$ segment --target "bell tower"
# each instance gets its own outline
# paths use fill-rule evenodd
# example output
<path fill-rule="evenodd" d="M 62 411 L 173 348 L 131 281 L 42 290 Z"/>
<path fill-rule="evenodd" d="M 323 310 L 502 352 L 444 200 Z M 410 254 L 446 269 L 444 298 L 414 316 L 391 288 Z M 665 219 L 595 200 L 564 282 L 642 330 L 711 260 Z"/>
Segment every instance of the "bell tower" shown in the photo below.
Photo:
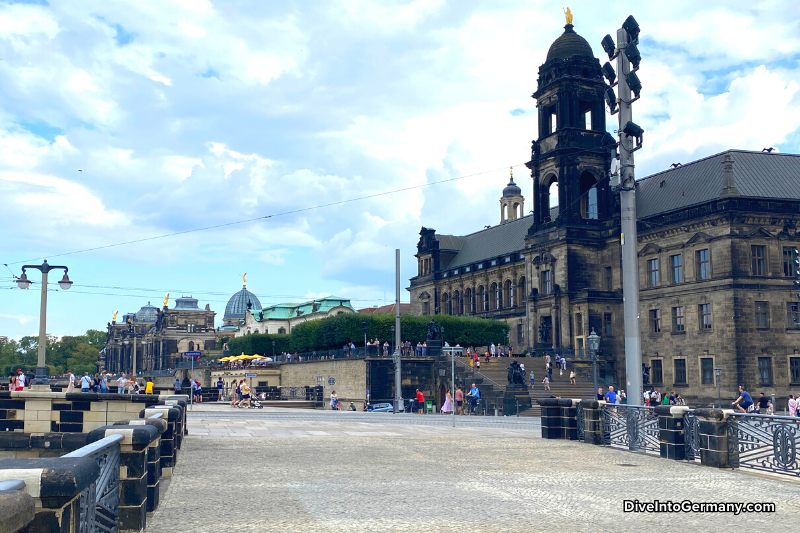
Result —
<path fill-rule="evenodd" d="M 515 220 L 524 216 L 524 198 L 520 187 L 513 181 L 513 168 L 512 166 L 510 181 L 504 189 L 500 200 L 501 214 L 501 224 Z"/>
<path fill-rule="evenodd" d="M 602 74 L 599 60 L 594 57 L 591 47 L 586 40 L 575 32 L 569 16 L 563 34 L 555 40 L 549 49 L 545 63 L 540 66 L 537 90 L 532 96 L 537 100 L 539 135 L 532 145 L 532 158 L 526 165 L 531 171 L 533 182 L 533 221 L 529 236 L 547 227 L 576 225 L 590 227 L 614 215 L 614 198 L 607 179 L 611 162 L 611 149 L 616 140 L 606 131 L 604 99 L 607 86 Z"/>

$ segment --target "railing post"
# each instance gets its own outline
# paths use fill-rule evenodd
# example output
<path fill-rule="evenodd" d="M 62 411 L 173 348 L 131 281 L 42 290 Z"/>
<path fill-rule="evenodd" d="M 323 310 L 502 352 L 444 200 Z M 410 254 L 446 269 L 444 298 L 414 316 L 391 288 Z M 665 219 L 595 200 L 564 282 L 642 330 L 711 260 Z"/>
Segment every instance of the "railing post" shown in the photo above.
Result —
<path fill-rule="evenodd" d="M 658 416 L 659 437 L 660 445 L 660 457 L 677 460 L 683 460 L 686 458 L 685 441 L 684 413 L 690 409 L 685 406 L 677 406 L 661 405 L 654 408 L 655 412 Z"/>
<path fill-rule="evenodd" d="M 699 446 L 701 465 L 717 468 L 727 468 L 731 465 L 729 457 L 728 438 L 728 416 L 734 412 L 730 410 L 701 408 L 694 411 L 699 424 L 698 428 L 700 440 Z"/>
<path fill-rule="evenodd" d="M 568 440 L 579 440 L 578 432 L 577 407 L 581 400 L 577 399 L 561 399 L 562 409 L 562 426 L 564 434 L 564 438 Z"/>
<path fill-rule="evenodd" d="M 541 426 L 542 438 L 549 439 L 564 439 L 564 433 L 562 427 L 562 409 L 558 398 L 541 398 L 536 401 L 541 407 L 542 414 L 541 419 Z"/>
<path fill-rule="evenodd" d="M 602 412 L 601 403 L 597 400 L 590 400 L 584 399 L 579 402 L 583 410 L 584 424 L 584 442 L 589 444 L 600 445 L 604 445 L 604 436 Z"/>

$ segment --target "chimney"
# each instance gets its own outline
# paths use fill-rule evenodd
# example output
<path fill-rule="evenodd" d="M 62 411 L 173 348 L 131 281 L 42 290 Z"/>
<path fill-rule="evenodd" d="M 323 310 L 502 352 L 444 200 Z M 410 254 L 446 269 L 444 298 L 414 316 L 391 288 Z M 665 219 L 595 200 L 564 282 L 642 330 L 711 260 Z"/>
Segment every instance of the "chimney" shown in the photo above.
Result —
<path fill-rule="evenodd" d="M 740 194 L 735 185 L 733 170 L 733 166 L 734 162 L 730 154 L 725 154 L 723 161 L 723 188 L 719 196 L 723 198 L 733 196 L 739 196 Z"/>

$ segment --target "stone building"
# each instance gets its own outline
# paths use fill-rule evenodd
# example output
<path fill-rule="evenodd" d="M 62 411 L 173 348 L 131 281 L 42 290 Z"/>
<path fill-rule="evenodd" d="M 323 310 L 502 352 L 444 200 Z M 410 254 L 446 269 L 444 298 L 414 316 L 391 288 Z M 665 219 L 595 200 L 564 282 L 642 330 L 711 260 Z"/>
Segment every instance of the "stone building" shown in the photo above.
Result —
<path fill-rule="evenodd" d="M 288 334 L 298 324 L 311 320 L 319 319 L 346 313 L 356 313 L 349 299 L 333 296 L 321 298 L 301 303 L 293 303 L 277 304 L 263 308 L 246 310 L 244 320 L 235 333 L 236 337 L 253 333 Z"/>
<path fill-rule="evenodd" d="M 124 315 L 122 322 L 111 321 L 107 326 L 107 341 L 101 356 L 101 370 L 116 372 L 129 371 L 133 368 L 134 346 L 135 339 L 136 370 L 156 370 L 176 367 L 177 360 L 183 352 L 209 352 L 216 349 L 216 340 L 217 334 L 214 328 L 215 313 L 208 304 L 202 310 L 198 305 L 198 300 L 191 297 L 175 298 L 175 307 L 169 308 L 166 304 L 161 310 L 149 303 L 137 312 Z"/>
<path fill-rule="evenodd" d="M 694 403 L 711 403 L 718 393 L 713 367 L 722 367 L 721 386 L 727 398 L 742 382 L 752 391 L 782 396 L 800 391 L 800 328 L 798 324 L 798 291 L 793 289 L 795 249 L 800 245 L 800 156 L 731 150 L 649 176 L 637 182 L 640 318 L 643 359 L 650 385 L 678 392 Z M 513 181 L 502 191 L 500 224 L 463 236 L 440 234 L 423 226 L 418 244 L 418 274 L 409 281 L 413 314 L 464 314 L 503 319 L 510 323 L 510 340 L 518 354 L 524 347 L 541 354 L 554 351 L 575 359 L 586 357 L 587 337 L 593 330 L 602 336 L 599 355 L 602 367 L 616 383 L 624 383 L 624 328 L 622 306 L 621 244 L 619 195 L 609 185 L 615 138 L 607 133 L 604 94 L 607 87 L 591 46 L 568 25 L 552 45 L 540 70 L 536 92 L 539 131 L 527 167 L 531 170 L 533 215 L 513 218 L 507 206 L 521 203 L 522 194 L 511 203 Z M 557 193 L 557 206 L 549 203 Z"/>

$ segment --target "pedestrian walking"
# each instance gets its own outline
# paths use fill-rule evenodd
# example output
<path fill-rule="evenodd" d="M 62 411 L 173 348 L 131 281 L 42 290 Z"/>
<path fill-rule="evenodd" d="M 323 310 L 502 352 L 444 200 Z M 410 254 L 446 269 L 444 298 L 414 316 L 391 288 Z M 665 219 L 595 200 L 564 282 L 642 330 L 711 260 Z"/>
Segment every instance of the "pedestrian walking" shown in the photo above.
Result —
<path fill-rule="evenodd" d="M 790 394 L 789 396 L 788 403 L 788 408 L 789 416 L 794 417 L 797 415 L 797 401 L 794 397 L 794 396 Z"/>
<path fill-rule="evenodd" d="M 452 397 L 450 391 L 446 391 L 445 400 L 443 405 L 441 409 L 441 414 L 452 414 L 453 410 L 453 402 Z"/>
<path fill-rule="evenodd" d="M 218 393 L 218 402 L 222 402 L 223 401 L 224 393 L 224 383 L 221 376 L 218 379 L 217 384 L 216 382 Z"/>
<path fill-rule="evenodd" d="M 460 386 L 455 390 L 455 396 L 456 406 L 458 409 L 458 414 L 463 416 L 463 406 L 464 394 Z"/>
<path fill-rule="evenodd" d="M 419 411 L 419 415 L 424 413 L 425 402 L 423 393 L 418 389 L 416 391 L 416 399 L 417 407 Z"/>
<path fill-rule="evenodd" d="M 234 407 L 238 406 L 239 398 L 238 383 L 236 379 L 230 384 L 231 400 L 231 406 Z"/>
<path fill-rule="evenodd" d="M 176 394 L 177 394 L 181 392 L 181 385 L 180 381 L 176 376 L 176 378 L 173 384 L 173 389 Z"/>
<path fill-rule="evenodd" d="M 531 388 L 533 388 L 535 383 L 535 376 L 533 371 L 531 371 L 530 374 L 530 382 Z"/>
<path fill-rule="evenodd" d="M 339 402 L 338 397 L 335 390 L 333 390 L 330 396 L 330 406 L 331 410 L 338 410 L 338 404 Z"/>
<path fill-rule="evenodd" d="M 765 396 L 762 391 L 759 395 L 757 410 L 761 414 L 771 414 L 767 411 L 769 411 L 771 407 L 771 402 L 769 398 Z"/>
<path fill-rule="evenodd" d="M 576 385 L 576 374 L 574 370 L 571 370 L 570 373 L 569 377 L 570 381 L 570 384 Z"/>
<path fill-rule="evenodd" d="M 240 408 L 242 408 L 246 402 L 248 408 L 251 407 L 250 400 L 251 390 L 246 380 L 242 380 L 241 386 L 242 396 L 242 401 L 238 403 Z"/>
<path fill-rule="evenodd" d="M 73 393 L 74 391 L 75 381 L 75 377 L 72 371 L 68 369 L 67 373 L 68 377 L 68 387 L 67 385 L 66 393 Z M 11 388 L 10 388 L 9 390 L 16 390 Z"/>
<path fill-rule="evenodd" d="M 552 381 L 552 367 L 548 361 L 547 365 L 547 369 L 548 377 L 549 381 Z"/>
<path fill-rule="evenodd" d="M 546 391 L 550 391 L 550 380 L 548 376 L 545 376 L 545 377 L 542 382 L 544 385 L 544 390 Z"/>

